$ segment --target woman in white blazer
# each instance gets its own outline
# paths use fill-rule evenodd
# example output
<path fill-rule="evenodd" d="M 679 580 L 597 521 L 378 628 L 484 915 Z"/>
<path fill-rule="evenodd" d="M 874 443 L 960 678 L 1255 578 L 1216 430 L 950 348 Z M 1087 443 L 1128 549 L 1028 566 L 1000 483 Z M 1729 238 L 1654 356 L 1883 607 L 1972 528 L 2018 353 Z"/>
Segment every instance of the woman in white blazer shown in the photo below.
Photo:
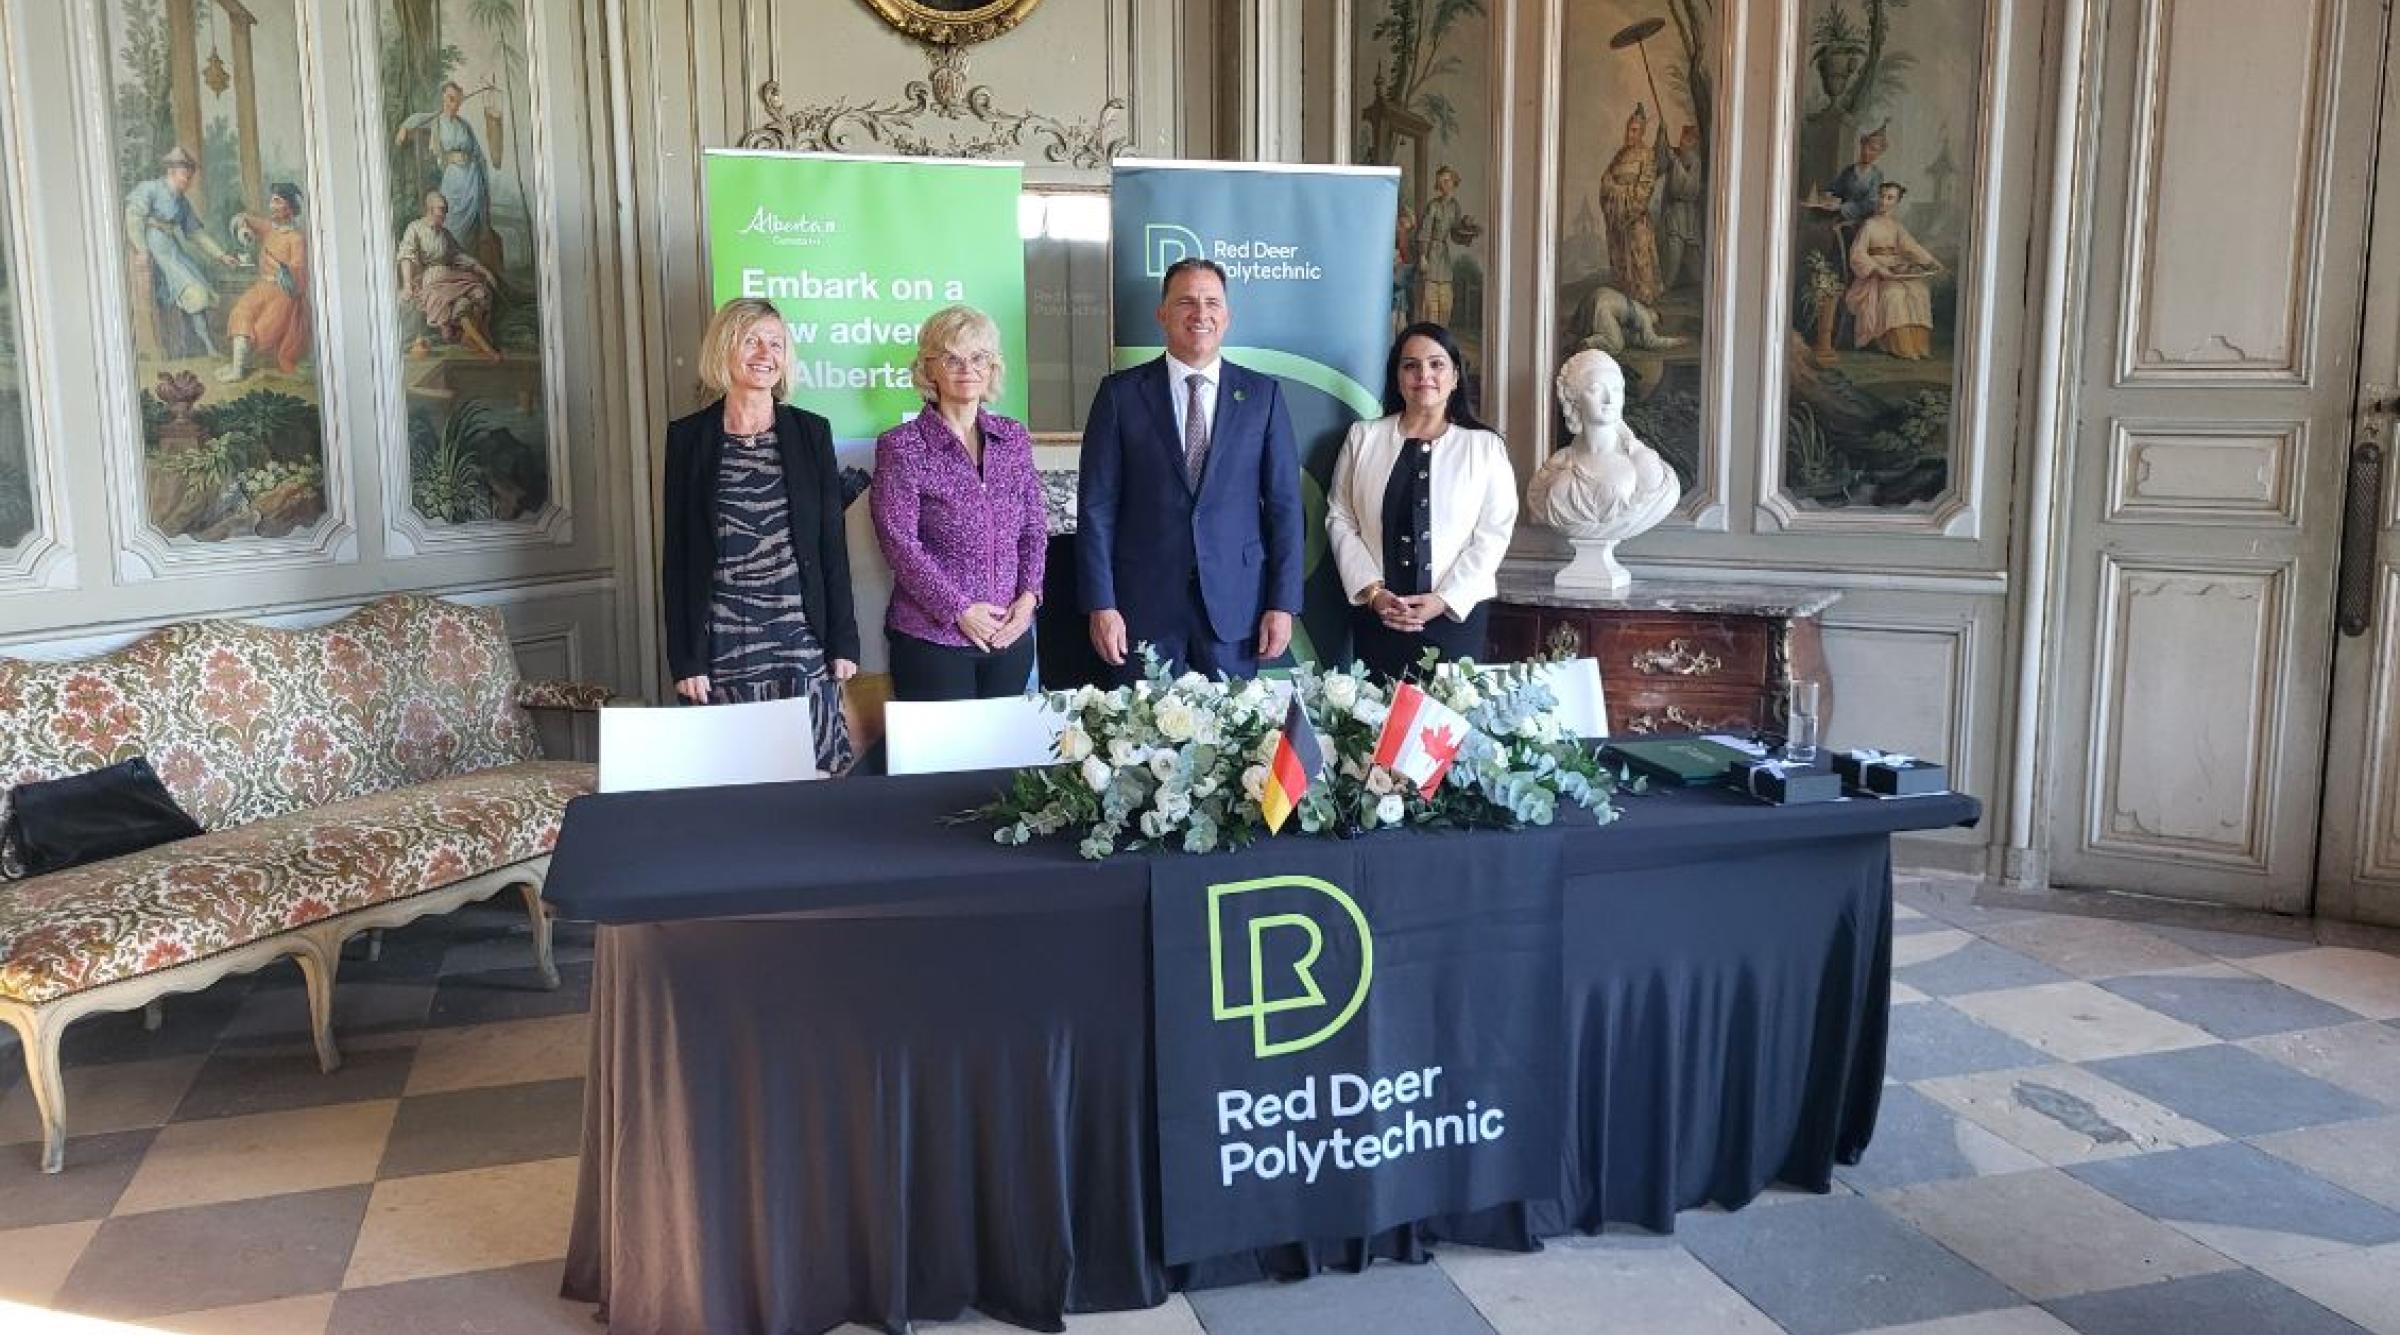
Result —
<path fill-rule="evenodd" d="M 1385 417 L 1352 426 L 1337 462 L 1328 499 L 1327 532 L 1352 613 L 1355 656 L 1376 673 L 1396 680 L 1414 669 L 1427 648 L 1438 649 L 1444 659 L 1483 656 L 1488 606 L 1518 512 L 1517 483 L 1502 439 L 1478 420 L 1463 379 L 1459 347 L 1447 329 L 1429 321 L 1402 330 L 1386 362 Z"/>

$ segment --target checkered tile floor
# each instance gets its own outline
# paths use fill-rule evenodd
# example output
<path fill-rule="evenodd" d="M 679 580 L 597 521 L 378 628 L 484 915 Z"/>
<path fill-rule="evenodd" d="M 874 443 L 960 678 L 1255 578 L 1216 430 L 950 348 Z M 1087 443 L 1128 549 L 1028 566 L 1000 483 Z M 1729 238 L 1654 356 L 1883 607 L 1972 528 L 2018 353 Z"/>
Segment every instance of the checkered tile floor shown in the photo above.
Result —
<path fill-rule="evenodd" d="M 1462 1332 L 1914 1332 L 1920 1335 L 2158 1332 L 2198 1335 L 2400 1330 L 2400 934 L 2186 912 L 2145 923 L 2045 912 L 1970 882 L 1928 879 L 1902 885 L 1889 1087 L 1874 1146 L 1828 1197 L 1776 1192 L 1738 1213 L 1687 1212 L 1670 1238 L 1628 1234 L 1560 1241 L 1534 1256 L 1445 1248 L 1436 1264 L 1197 1294 L 1156 1310 L 1072 1320 L 1075 1332 L 1339 1335 Z M 590 1310 L 554 1298 L 573 1190 L 589 970 L 588 932 L 561 929 L 562 991 L 539 991 L 514 914 L 483 908 L 391 934 L 380 962 L 349 961 L 338 996 L 347 1065 L 330 1078 L 314 1070 L 296 971 L 287 966 L 170 1002 L 159 1033 L 129 1015 L 91 1019 L 70 1033 L 71 1167 L 55 1179 L 37 1172 L 32 1112 L 14 1047 L 0 1041 L 0 1300 L 196 1335 L 344 1332 L 593 1332 Z"/>

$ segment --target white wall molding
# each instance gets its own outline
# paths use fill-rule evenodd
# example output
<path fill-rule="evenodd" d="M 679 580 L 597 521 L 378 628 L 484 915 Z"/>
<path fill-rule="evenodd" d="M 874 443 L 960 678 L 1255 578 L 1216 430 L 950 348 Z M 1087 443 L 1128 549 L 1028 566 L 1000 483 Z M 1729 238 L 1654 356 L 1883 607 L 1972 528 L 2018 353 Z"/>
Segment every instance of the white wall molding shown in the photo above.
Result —
<path fill-rule="evenodd" d="M 2304 68 L 2286 72 L 2257 65 L 2277 54 L 2253 40 L 2228 53 L 2244 66 L 2241 78 L 2275 80 L 2297 74 L 2298 140 L 2291 155 L 2290 218 L 2267 226 L 2292 238 L 2282 272 L 2281 330 L 2197 327 L 2183 331 L 2174 347 L 2162 346 L 2166 332 L 2159 328 L 2162 248 L 2159 230 L 2164 212 L 2180 218 L 2220 211 L 2223 176 L 2190 182 L 2173 201 L 2161 201 L 2177 184 L 2168 180 L 2168 102 L 2173 89 L 2177 11 L 2202 3 L 2220 5 L 2217 22 L 2246 20 L 2257 11 L 2245 0 L 2143 0 L 2141 5 L 2130 223 L 2126 229 L 2117 336 L 2116 386 L 2239 387 L 2314 383 L 2313 357 L 2325 269 L 2320 261 L 2327 221 L 2322 184 L 2332 170 L 2333 63 L 2342 43 L 2344 24 L 2339 0 L 2307 0 Z M 2201 155 L 2181 165 L 2193 174 L 2221 172 L 2228 146 L 2213 138 L 2184 151 Z M 2277 35 L 2297 17 L 2289 6 L 2278 6 Z M 2185 274 L 2183 284 L 2167 283 L 2179 299 L 2195 275 Z M 2206 86 L 2189 92 L 2203 101 L 2216 101 Z M 2247 346 L 2279 338 L 2282 350 Z M 2257 196 L 2257 184 L 2245 178 L 2244 197 Z M 2216 325 L 2206 312 L 2194 311 L 2207 327 Z M 2243 152 L 2238 161 L 2254 166 L 2257 157 Z"/>
<path fill-rule="evenodd" d="M 2086 788 L 2082 852 L 2173 863 L 2204 862 L 2265 876 L 2273 856 L 2270 784 L 2283 736 L 2283 679 L 2291 647 L 2295 562 L 2136 557 L 2101 554 L 2096 701 L 2086 748 L 2095 781 Z M 2163 670 L 2193 651 L 2191 631 L 2204 624 L 2231 638 L 2244 628 L 2230 613 L 2250 604 L 2247 688 L 2238 700 L 2181 698 L 2167 687 L 2177 675 Z M 2186 675 L 2186 684 L 2198 686 L 2241 665 L 2240 646 L 2230 640 L 2200 649 L 2212 672 Z M 2219 743 L 2232 740 L 2209 731 L 2235 703 L 2251 711 L 2239 721 L 2249 763 Z M 2141 603 L 2169 600 L 2210 607 L 2176 616 L 2163 610 L 2151 618 L 2154 639 L 2142 644 Z M 2151 731 L 2128 740 L 2127 729 L 2146 727 Z"/>
<path fill-rule="evenodd" d="M 478 606 L 508 608 L 615 595 L 620 587 L 613 571 L 518 582 L 476 581 L 403 589 L 389 589 L 366 594 L 213 609 L 199 615 L 132 618 L 80 625 L 64 636 L 54 629 L 0 636 L 0 656 L 40 660 L 70 659 L 113 651 L 164 627 L 196 620 L 234 620 L 281 628 L 301 628 L 328 623 L 394 593 L 411 593 Z"/>
<path fill-rule="evenodd" d="M 1963 785 L 1982 762 L 1973 744 L 1980 730 L 1980 706 L 1975 687 L 1977 672 L 1977 624 L 1965 617 L 1925 618 L 1844 614 L 1839 603 L 1820 620 L 1829 658 L 1839 657 L 1838 647 L 1846 640 L 1881 640 L 1892 643 L 1915 643 L 1936 647 L 1950 659 L 1941 679 L 1944 686 L 1941 763 Z M 1912 746 L 1912 738 L 1878 736 L 1873 728 L 1853 729 L 1840 705 L 1843 698 L 1859 699 L 1858 673 L 1847 677 L 1837 676 L 1835 724 L 1838 731 L 1855 735 L 1859 744 L 1885 748 Z M 1926 684 L 1921 676 L 1915 679 L 1919 686 Z"/>
<path fill-rule="evenodd" d="M 0 594 L 76 587 L 78 575 L 64 495 L 65 462 L 60 452 L 68 438 L 55 386 L 48 317 L 55 294 L 51 266 L 35 263 L 39 211 L 30 207 L 36 196 L 24 140 L 32 111 L 20 72 L 23 47 L 18 25 L 23 7 L 15 0 L 0 0 L 0 94 L 5 100 L 0 116 L 0 169 L 5 171 L 5 199 L 0 218 L 7 226 L 0 243 L 14 297 L 18 375 L 25 432 L 26 478 L 34 524 L 31 531 L 0 553 Z"/>
<path fill-rule="evenodd" d="M 1887 567 L 1865 568 L 1783 563 L 1771 567 L 1738 558 L 1677 558 L 1623 560 L 1629 571 L 1638 578 L 1671 583 L 1679 579 L 1727 581 L 1781 586 L 1808 586 L 1862 591 L 1928 593 L 1967 597 L 2005 596 L 2011 581 L 2006 571 L 1947 572 L 1927 570 L 1897 572 Z"/>
<path fill-rule="evenodd" d="M 2033 409 L 2025 420 L 2024 480 L 2019 508 L 2020 551 L 2012 632 L 2012 684 L 2002 697 L 2010 731 L 2006 754 L 2004 873 L 2016 885 L 2046 885 L 2049 861 L 2045 831 L 2049 815 L 2041 784 L 2061 695 L 2052 685 L 2060 647 L 2048 632 L 2065 598 L 2067 574 L 2056 553 L 2071 498 L 2072 472 L 2062 464 L 2075 430 L 2077 369 L 2085 344 L 2074 323 L 2085 308 L 2079 294 L 2094 223 L 2083 202 L 2094 156 L 2102 43 L 2094 39 L 2106 22 L 2106 0 L 2060 0 L 2058 53 L 2048 119 L 2049 172 L 2044 187 L 2045 235 L 2033 332 L 2038 345 L 2032 371 Z"/>
<path fill-rule="evenodd" d="M 2113 418 L 2110 427 L 2105 522 L 2154 523 L 2251 528 L 2272 520 L 2294 529 L 2301 526 L 2310 432 L 2308 420 L 2236 419 L 2193 420 Z"/>

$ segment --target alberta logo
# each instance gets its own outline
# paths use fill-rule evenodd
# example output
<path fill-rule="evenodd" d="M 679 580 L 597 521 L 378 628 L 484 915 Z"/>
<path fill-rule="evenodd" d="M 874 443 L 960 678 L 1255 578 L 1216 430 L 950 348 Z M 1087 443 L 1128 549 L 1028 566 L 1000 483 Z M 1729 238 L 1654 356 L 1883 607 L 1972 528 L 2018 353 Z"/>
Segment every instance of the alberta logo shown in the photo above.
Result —
<path fill-rule="evenodd" d="M 1249 1020 L 1254 1056 L 1261 1058 L 1303 1051 L 1330 1039 L 1358 1014 L 1367 997 L 1373 973 L 1374 941 L 1366 916 L 1351 896 L 1331 883 L 1314 877 L 1287 875 L 1210 885 L 1208 898 L 1212 1015 L 1216 1021 Z M 1355 981 L 1339 975 L 1330 980 L 1337 995 L 1350 982 L 1343 1000 L 1330 999 L 1319 975 L 1335 963 L 1325 958 L 1329 931 L 1355 941 Z M 1351 951 L 1340 950 L 1341 974 L 1349 974 Z M 1333 1013 L 1310 1029 L 1301 1026 L 1327 1010 Z"/>

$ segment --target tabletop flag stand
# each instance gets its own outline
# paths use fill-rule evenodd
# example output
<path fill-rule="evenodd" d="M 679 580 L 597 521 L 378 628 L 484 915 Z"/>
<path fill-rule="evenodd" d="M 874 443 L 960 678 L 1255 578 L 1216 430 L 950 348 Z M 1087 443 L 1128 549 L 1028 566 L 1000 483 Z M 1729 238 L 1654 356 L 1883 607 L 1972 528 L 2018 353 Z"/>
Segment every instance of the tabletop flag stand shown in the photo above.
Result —
<path fill-rule="evenodd" d="M 1396 690 L 1376 746 L 1373 762 L 1412 781 L 1420 793 L 1433 792 L 1472 730 L 1464 718 L 1411 683 L 1402 683 Z"/>
<path fill-rule="evenodd" d="M 1298 691 L 1293 691 L 1261 800 L 1262 812 L 1271 836 L 1277 833 L 1298 804 L 1316 774 L 1323 769 L 1324 755 L 1320 740 L 1307 717 Z"/>

